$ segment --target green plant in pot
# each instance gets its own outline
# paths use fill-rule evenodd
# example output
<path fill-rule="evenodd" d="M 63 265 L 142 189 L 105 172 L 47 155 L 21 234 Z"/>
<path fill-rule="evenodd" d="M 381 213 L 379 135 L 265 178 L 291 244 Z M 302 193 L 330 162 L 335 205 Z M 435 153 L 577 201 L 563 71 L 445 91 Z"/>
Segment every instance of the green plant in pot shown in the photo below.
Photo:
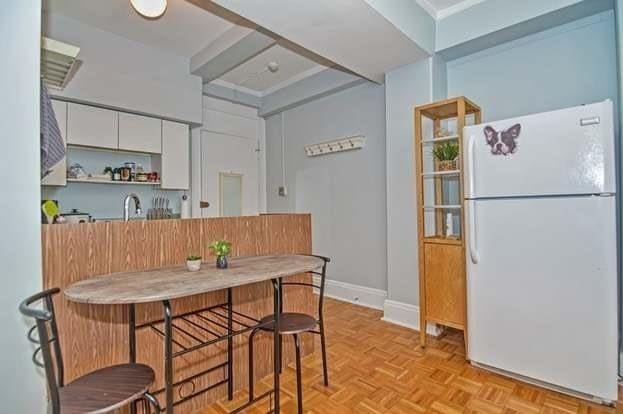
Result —
<path fill-rule="evenodd" d="M 434 157 L 439 161 L 438 165 L 440 171 L 445 171 L 454 170 L 458 169 L 457 162 L 459 154 L 459 147 L 458 143 L 454 142 L 445 142 L 440 144 L 435 145 L 432 151 Z"/>
<path fill-rule="evenodd" d="M 227 258 L 231 251 L 232 243 L 225 240 L 217 240 L 210 244 L 209 248 L 217 257 L 216 263 L 216 267 L 220 269 L 224 269 L 228 267 Z"/>
<path fill-rule="evenodd" d="M 188 255 L 186 259 L 186 265 L 188 270 L 192 272 L 200 270 L 202 257 L 197 255 Z"/>

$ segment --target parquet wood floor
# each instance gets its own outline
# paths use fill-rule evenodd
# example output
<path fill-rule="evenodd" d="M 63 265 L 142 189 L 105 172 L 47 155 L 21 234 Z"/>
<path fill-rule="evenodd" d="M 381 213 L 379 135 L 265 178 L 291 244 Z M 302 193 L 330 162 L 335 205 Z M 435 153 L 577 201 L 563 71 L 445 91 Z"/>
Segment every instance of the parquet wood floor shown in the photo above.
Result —
<path fill-rule="evenodd" d="M 319 342 L 316 347 L 316 352 L 303 359 L 304 403 L 305 412 L 313 414 L 337 414 L 348 413 L 369 414 L 390 413 L 394 414 L 437 413 L 450 414 L 459 413 L 512 414 L 517 413 L 570 414 L 623 413 L 613 408 L 608 408 L 483 371 L 468 364 L 465 359 L 464 343 L 460 332 L 451 332 L 439 338 L 431 338 L 426 349 L 419 348 L 418 332 L 381 321 L 382 312 L 329 299 L 325 308 L 327 331 L 330 387 L 323 387 Z M 282 413 L 296 413 L 295 371 L 293 364 L 284 369 L 282 376 Z M 247 394 L 243 391 L 236 394 L 233 402 L 223 401 L 202 410 L 200 414 L 224 414 L 245 400 Z M 251 414 L 268 413 L 268 402 L 246 410 Z M 271 377 L 267 377 L 256 385 L 259 394 L 271 386 Z M 294 346 L 285 339 L 284 346 Z"/>

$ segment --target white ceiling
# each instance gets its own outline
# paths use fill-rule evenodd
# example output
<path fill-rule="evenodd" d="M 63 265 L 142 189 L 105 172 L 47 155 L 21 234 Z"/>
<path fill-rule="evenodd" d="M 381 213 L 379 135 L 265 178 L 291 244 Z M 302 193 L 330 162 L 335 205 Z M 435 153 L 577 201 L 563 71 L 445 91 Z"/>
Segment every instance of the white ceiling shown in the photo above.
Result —
<path fill-rule="evenodd" d="M 275 45 L 227 73 L 220 78 L 223 81 L 250 89 L 260 93 L 265 93 L 278 86 L 285 86 L 286 83 L 299 79 L 303 75 L 307 75 L 315 73 L 324 67 L 309 59 L 285 48 L 279 45 Z M 269 62 L 277 62 L 279 65 L 279 70 L 273 73 L 265 69 Z"/>
<path fill-rule="evenodd" d="M 168 7 L 165 14 L 157 20 L 147 20 L 134 11 L 128 0 L 47 0 L 43 2 L 46 12 L 60 14 L 106 31 L 114 33 L 127 39 L 142 43 L 171 53 L 189 58 L 210 43 L 227 30 L 234 24 L 184 0 L 168 0 Z"/>
<path fill-rule="evenodd" d="M 233 26 L 236 19 L 230 15 L 226 19 L 184 0 L 168 0 L 167 10 L 161 18 L 154 20 L 145 19 L 135 12 L 128 0 L 45 0 L 43 9 L 49 13 L 59 14 L 122 37 L 177 55 L 189 58 L 204 48 Z M 301 78 L 322 68 L 314 61 L 282 46 L 276 45 L 263 52 L 224 75 L 221 79 L 232 85 L 239 86 L 259 95 L 263 92 L 272 90 Z M 254 76 L 266 67 L 267 63 L 272 61 L 279 63 L 279 71 L 275 73 L 267 72 Z"/>

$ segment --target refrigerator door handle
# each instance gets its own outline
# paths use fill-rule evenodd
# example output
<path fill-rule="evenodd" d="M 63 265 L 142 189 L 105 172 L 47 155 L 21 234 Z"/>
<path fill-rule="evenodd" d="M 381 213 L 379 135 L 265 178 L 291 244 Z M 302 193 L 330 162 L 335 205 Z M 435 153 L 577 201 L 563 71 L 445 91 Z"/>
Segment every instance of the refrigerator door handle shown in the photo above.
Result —
<path fill-rule="evenodd" d="M 474 180 L 475 175 L 474 166 L 475 166 L 474 159 L 474 146 L 475 144 L 474 137 L 470 134 L 468 138 L 467 153 L 467 167 L 468 183 L 468 187 L 467 191 L 468 197 L 473 197 L 475 190 L 475 178 Z"/>
<path fill-rule="evenodd" d="M 470 257 L 473 264 L 478 264 L 480 259 L 475 236 L 476 231 L 475 202 L 473 201 L 466 201 L 466 205 L 468 212 L 469 223 L 468 240 L 469 249 L 470 253 Z"/>

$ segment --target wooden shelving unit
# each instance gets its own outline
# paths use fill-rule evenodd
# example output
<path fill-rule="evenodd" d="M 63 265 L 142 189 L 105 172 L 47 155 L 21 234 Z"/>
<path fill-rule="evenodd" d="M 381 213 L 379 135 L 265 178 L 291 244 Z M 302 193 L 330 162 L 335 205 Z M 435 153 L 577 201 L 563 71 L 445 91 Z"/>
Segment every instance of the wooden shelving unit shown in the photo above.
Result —
<path fill-rule="evenodd" d="M 421 345 L 426 347 L 426 330 L 428 322 L 463 330 L 467 347 L 466 291 L 464 227 L 462 151 L 463 145 L 463 126 L 481 123 L 481 109 L 465 97 L 458 97 L 416 107 L 414 111 L 415 131 L 416 184 L 418 235 L 420 304 L 420 331 Z M 439 162 L 433 158 L 432 150 L 436 145 L 455 141 L 459 147 L 459 155 L 457 159 L 457 170 L 441 171 Z M 452 223 L 453 231 L 450 235 L 446 226 L 448 222 Z M 438 134 L 442 129 L 447 132 L 442 135 Z"/>

